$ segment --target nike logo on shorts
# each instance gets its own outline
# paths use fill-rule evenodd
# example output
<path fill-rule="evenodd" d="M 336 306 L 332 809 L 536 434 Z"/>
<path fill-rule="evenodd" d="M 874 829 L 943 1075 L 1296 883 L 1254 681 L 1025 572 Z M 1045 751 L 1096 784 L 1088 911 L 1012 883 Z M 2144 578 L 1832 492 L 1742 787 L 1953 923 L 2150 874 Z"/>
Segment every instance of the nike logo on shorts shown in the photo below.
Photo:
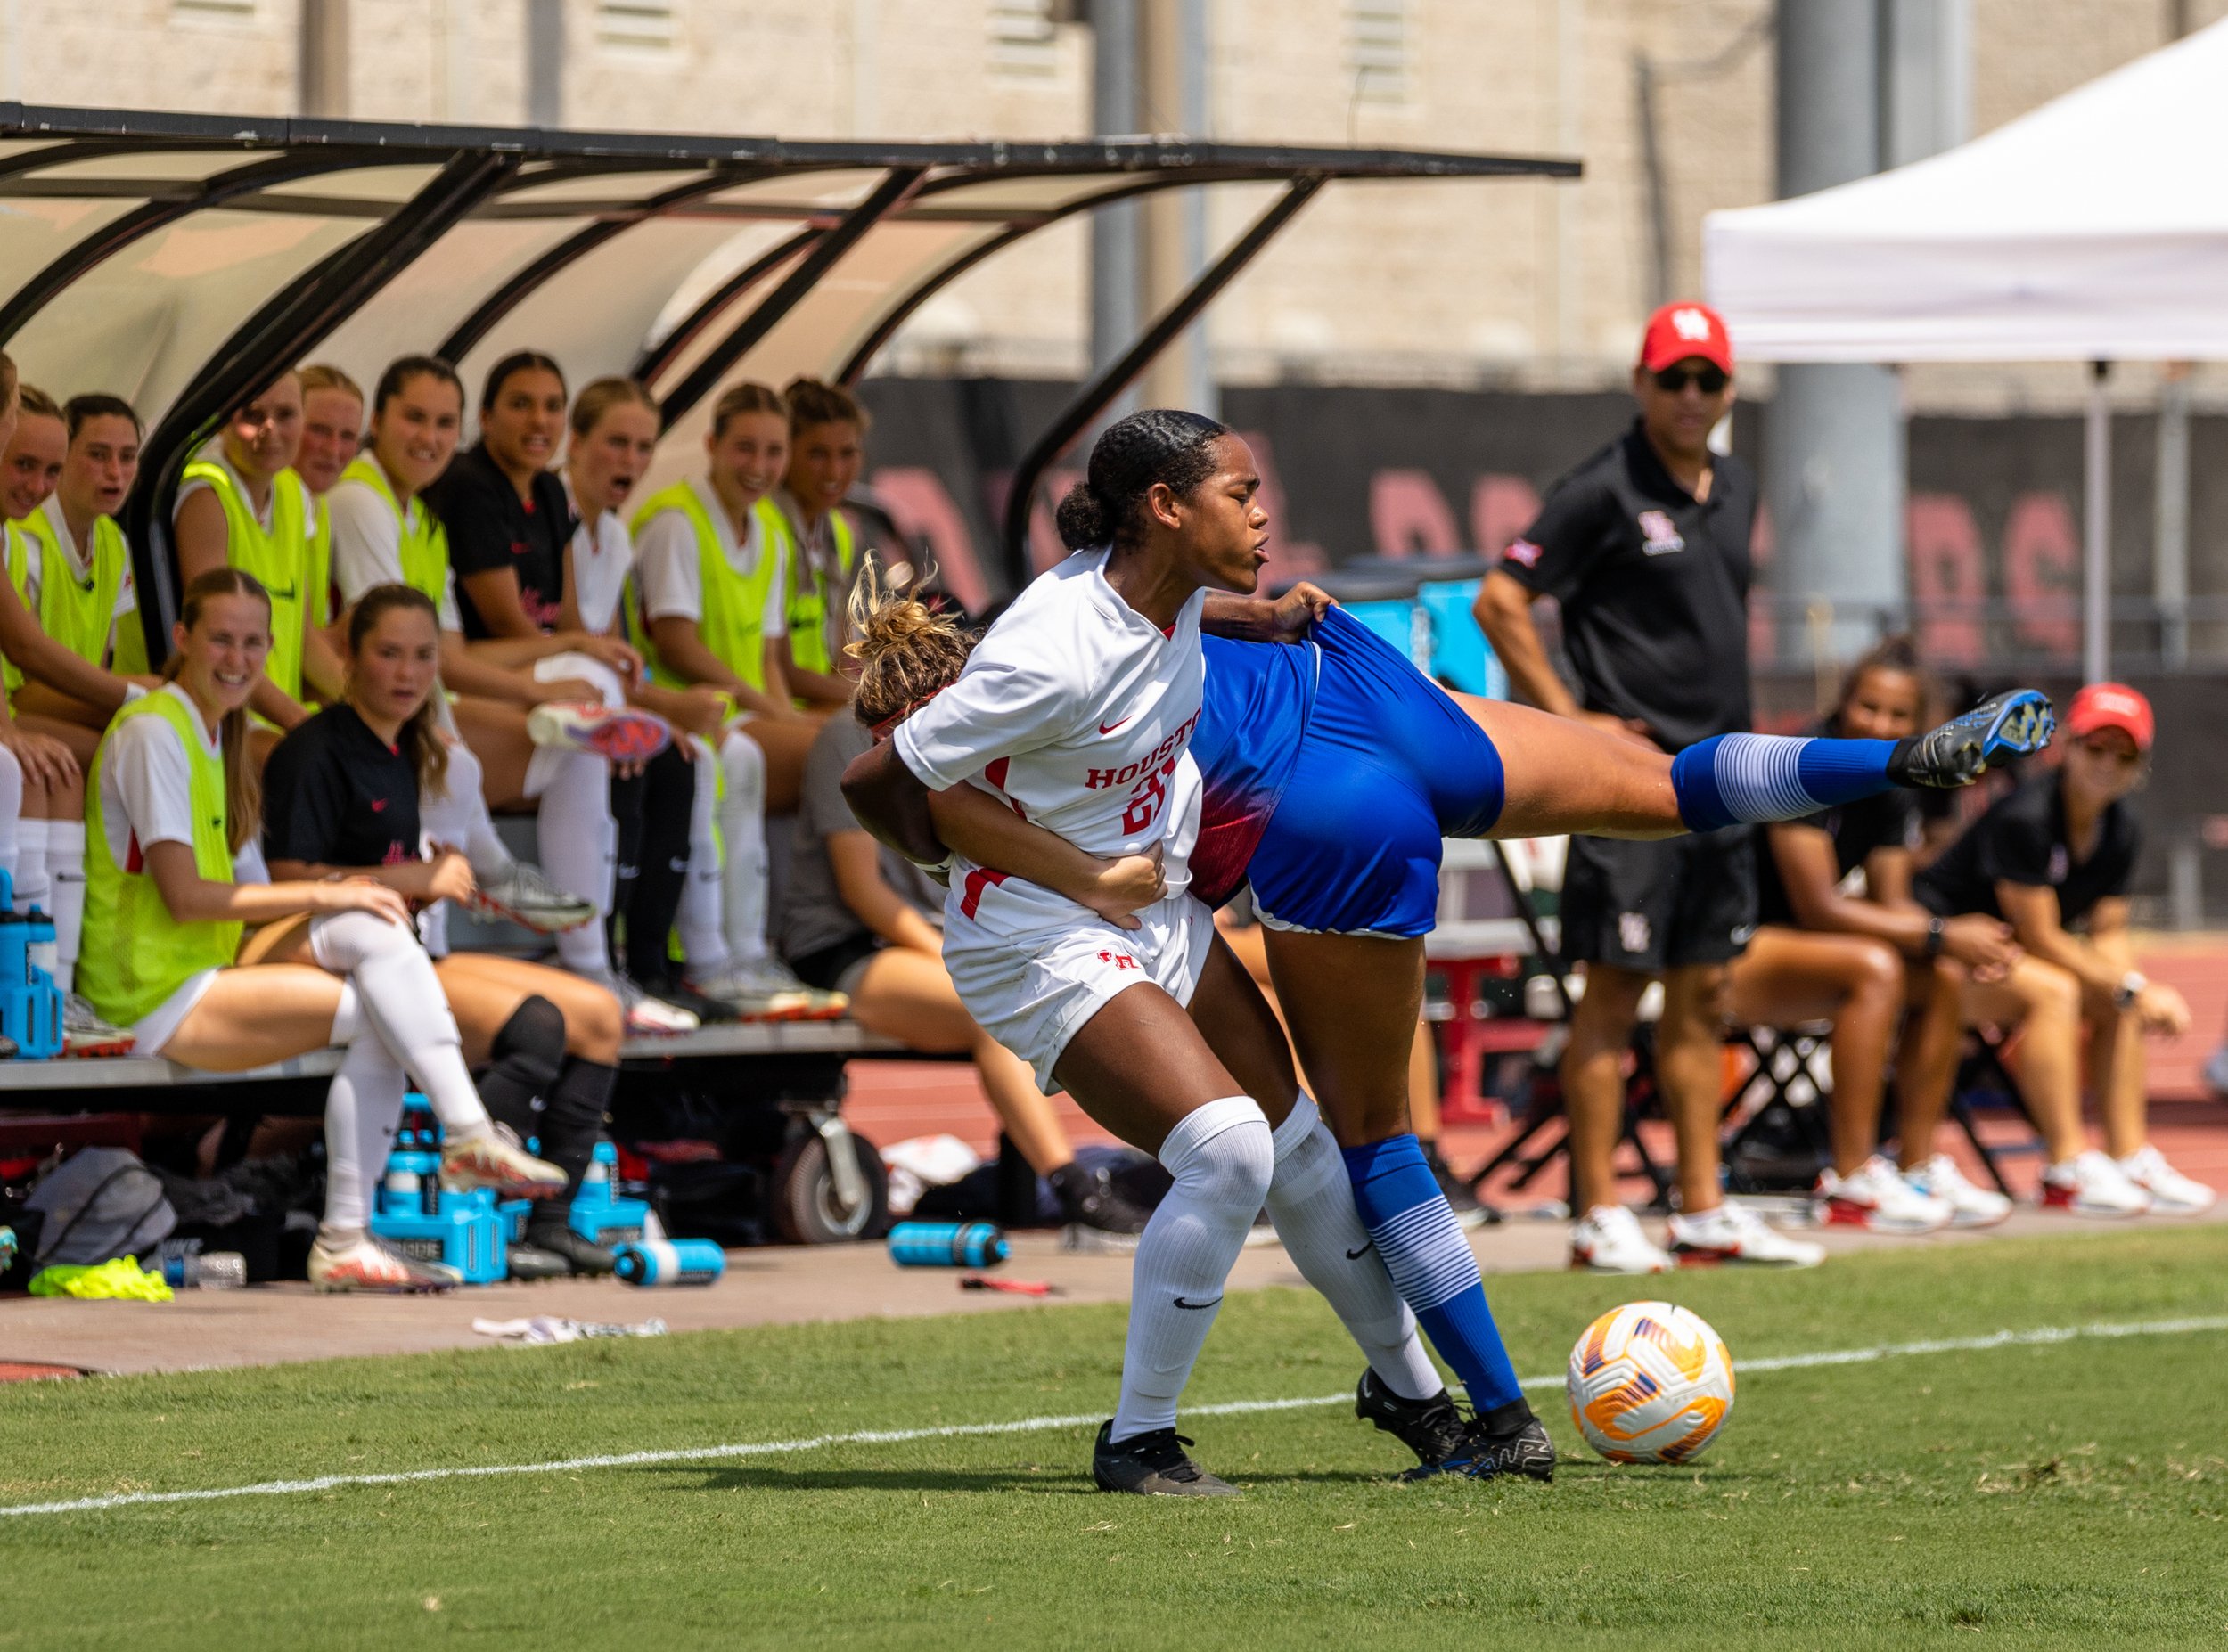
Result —
<path fill-rule="evenodd" d="M 1363 1247 L 1346 1252 L 1347 1259 L 1350 1261 L 1357 1260 L 1368 1253 L 1372 1247 L 1371 1244 L 1365 1243 Z"/>
<path fill-rule="evenodd" d="M 1204 1302 L 1190 1302 L 1179 1296 L 1173 1299 L 1175 1306 L 1180 1309 L 1196 1311 L 1208 1309 L 1217 1305 L 1222 1299 L 1220 1296 Z"/>

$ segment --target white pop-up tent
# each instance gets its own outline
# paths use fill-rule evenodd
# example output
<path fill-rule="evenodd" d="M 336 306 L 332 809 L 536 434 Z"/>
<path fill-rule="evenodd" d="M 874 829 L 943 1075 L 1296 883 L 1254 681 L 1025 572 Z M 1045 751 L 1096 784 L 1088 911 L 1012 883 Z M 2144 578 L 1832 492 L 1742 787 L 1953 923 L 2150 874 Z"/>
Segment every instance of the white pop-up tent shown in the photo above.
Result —
<path fill-rule="evenodd" d="M 1771 205 L 1708 214 L 1704 224 L 1704 287 L 1748 358 L 1791 362 L 2228 359 L 2228 21 L 2139 59 L 1957 149 L 1880 175 Z M 2091 395 L 2087 503 L 2087 664 L 2101 671 L 2104 640 L 2105 418 L 2101 381 Z"/>

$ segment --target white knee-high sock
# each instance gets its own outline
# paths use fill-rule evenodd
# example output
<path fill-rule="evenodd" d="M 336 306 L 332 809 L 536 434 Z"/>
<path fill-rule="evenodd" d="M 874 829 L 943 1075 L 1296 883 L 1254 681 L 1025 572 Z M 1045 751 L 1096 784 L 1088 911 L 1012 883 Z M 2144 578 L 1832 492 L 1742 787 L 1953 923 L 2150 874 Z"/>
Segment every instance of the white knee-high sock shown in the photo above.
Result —
<path fill-rule="evenodd" d="M 405 1072 L 368 1027 L 349 1044 L 329 1087 L 325 1120 L 327 1152 L 327 1188 L 321 1234 L 330 1244 L 345 1244 L 365 1232 L 371 1210 L 371 1190 L 383 1174 L 402 1111 L 406 1085 Z"/>
<path fill-rule="evenodd" d="M 766 957 L 766 930 L 768 871 L 765 830 L 765 762 L 762 749 L 738 728 L 730 727 L 718 751 L 725 790 L 718 804 L 718 825 L 723 853 L 725 930 L 733 956 L 742 962 L 754 962 Z"/>
<path fill-rule="evenodd" d="M 515 860 L 495 830 L 484 795 L 484 769 L 474 753 L 460 740 L 449 744 L 445 795 L 422 794 L 420 800 L 422 832 L 428 840 L 454 846 L 463 853 L 477 877 L 492 879 L 507 872 Z"/>
<path fill-rule="evenodd" d="M 676 925 L 687 964 L 698 977 L 717 975 L 729 968 L 732 958 L 723 923 L 723 879 L 719 838 L 714 822 L 720 776 L 719 761 L 709 743 L 700 737 L 691 737 L 695 750 L 693 794 L 688 845 L 689 861 Z"/>
<path fill-rule="evenodd" d="M 1306 1280 L 1330 1303 L 1380 1378 L 1405 1399 L 1424 1399 L 1438 1394 L 1445 1386 L 1424 1348 L 1413 1314 L 1397 1292 L 1383 1261 L 1357 1215 L 1343 1157 L 1311 1098 L 1302 1092 L 1274 1134 L 1274 1170 L 1265 1203 L 1287 1254 Z"/>
<path fill-rule="evenodd" d="M 20 765 L 12 753 L 0 747 L 0 871 L 6 872 L 12 886 L 18 875 L 20 862 L 22 791 L 23 786 Z"/>
<path fill-rule="evenodd" d="M 47 861 L 56 936 L 58 966 L 54 972 L 57 985 L 65 993 L 74 990 L 74 967 L 79 953 L 86 888 L 85 864 L 86 829 L 83 820 L 54 820 L 49 822 Z"/>
<path fill-rule="evenodd" d="M 1110 1437 L 1117 1441 L 1174 1426 L 1179 1397 L 1217 1312 L 1227 1278 L 1267 1193 L 1274 1165 L 1273 1141 L 1265 1116 L 1249 1096 L 1212 1100 L 1180 1120 L 1161 1146 L 1159 1157 L 1175 1182 L 1141 1236 L 1134 1259 L 1132 1297 L 1120 1395 Z"/>
<path fill-rule="evenodd" d="M 610 909 L 617 863 L 617 826 L 610 807 L 610 764 L 589 753 L 546 751 L 537 756 L 553 757 L 548 784 L 538 790 L 537 840 L 540 863 L 555 883 L 588 901 L 596 909 L 597 920 L 554 936 L 557 953 L 563 966 L 577 972 L 599 973 L 610 968 L 604 918 Z"/>
<path fill-rule="evenodd" d="M 14 882 L 14 909 L 20 913 L 35 906 L 52 913 L 52 891 L 47 868 L 48 845 L 52 822 L 42 818 L 22 818 L 18 829 L 18 864 Z"/>
<path fill-rule="evenodd" d="M 315 920 L 310 931 L 311 952 L 322 968 L 347 977 L 360 999 L 363 1015 L 387 1051 L 416 1078 L 447 1136 L 456 1140 L 481 1134 L 492 1126 L 462 1056 L 460 1034 L 430 959 L 413 932 L 374 914 L 360 911 L 325 915 Z"/>

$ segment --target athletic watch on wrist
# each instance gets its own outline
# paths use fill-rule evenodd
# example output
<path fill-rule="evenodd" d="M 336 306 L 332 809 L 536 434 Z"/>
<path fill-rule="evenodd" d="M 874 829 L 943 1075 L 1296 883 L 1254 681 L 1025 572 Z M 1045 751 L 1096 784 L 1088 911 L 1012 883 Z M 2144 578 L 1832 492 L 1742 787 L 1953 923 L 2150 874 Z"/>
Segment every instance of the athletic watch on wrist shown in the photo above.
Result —
<path fill-rule="evenodd" d="M 2147 977 L 2141 971 L 2131 969 L 2124 975 L 2112 993 L 2114 1007 L 2124 1010 L 2129 1008 L 2147 987 L 2149 984 Z"/>
<path fill-rule="evenodd" d="M 1929 918 L 1924 948 L 1927 956 L 1935 956 L 1940 954 L 1944 949 L 1945 938 L 1945 919 L 1937 915 Z"/>

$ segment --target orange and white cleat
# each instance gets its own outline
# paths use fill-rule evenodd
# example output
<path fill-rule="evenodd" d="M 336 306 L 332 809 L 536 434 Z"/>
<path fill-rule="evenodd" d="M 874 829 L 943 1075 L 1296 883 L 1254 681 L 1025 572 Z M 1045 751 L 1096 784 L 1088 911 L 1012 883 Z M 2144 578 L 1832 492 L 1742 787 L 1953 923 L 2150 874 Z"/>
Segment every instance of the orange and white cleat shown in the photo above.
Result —
<path fill-rule="evenodd" d="M 535 707 L 527 718 L 528 738 L 537 746 L 554 747 L 588 752 L 616 763 L 641 763 L 659 755 L 671 743 L 671 727 L 660 717 L 631 709 L 616 709 L 594 702 L 552 702 Z"/>
<path fill-rule="evenodd" d="M 359 1292 L 393 1294 L 426 1294 L 447 1291 L 462 1282 L 462 1273 L 443 1264 L 422 1262 L 401 1254 L 365 1233 L 332 1246 L 321 1233 L 309 1255 L 307 1272 L 314 1288 L 321 1292 Z"/>
<path fill-rule="evenodd" d="M 488 1188 L 508 1197 L 532 1198 L 553 1198 L 563 1193 L 569 1181 L 561 1167 L 530 1155 L 509 1139 L 505 1133 L 491 1127 L 476 1135 L 444 1141 L 440 1176 L 446 1185 L 461 1190 Z"/>

